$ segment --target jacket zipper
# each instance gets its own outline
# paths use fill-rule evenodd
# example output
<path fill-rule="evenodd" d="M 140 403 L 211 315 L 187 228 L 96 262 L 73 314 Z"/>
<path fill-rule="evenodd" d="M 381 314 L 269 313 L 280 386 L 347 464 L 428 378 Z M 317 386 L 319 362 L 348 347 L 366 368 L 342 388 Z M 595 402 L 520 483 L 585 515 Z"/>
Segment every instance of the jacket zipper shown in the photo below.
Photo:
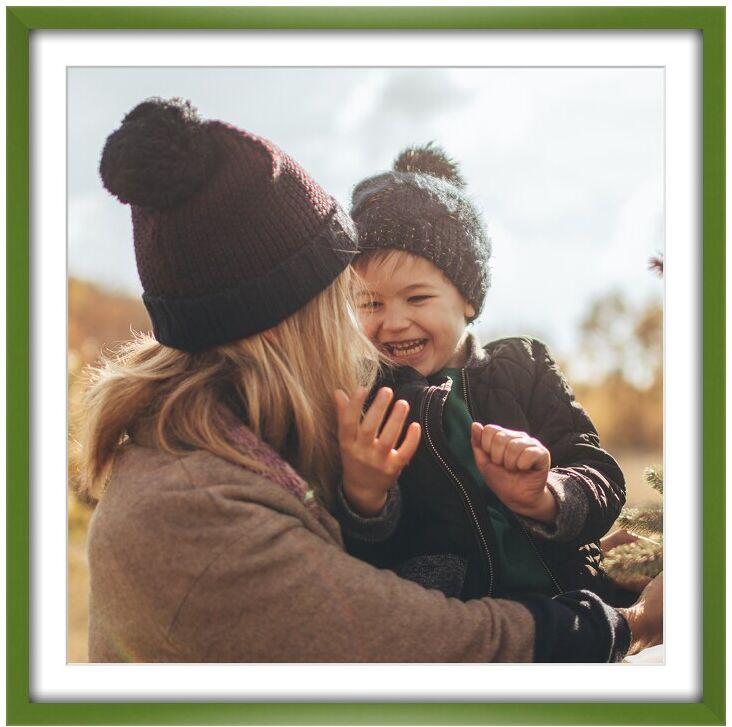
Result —
<path fill-rule="evenodd" d="M 433 441 L 429 430 L 427 414 L 429 410 L 429 405 L 432 398 L 437 387 L 431 387 L 422 404 L 420 415 L 423 425 L 426 439 L 433 454 L 454 482 L 460 491 L 467 506 L 475 528 L 479 538 L 488 568 L 488 583 L 487 596 L 492 594 L 494 578 L 494 572 L 491 555 L 483 532 L 478 521 L 473 505 L 462 483 L 443 458 L 439 453 Z"/>
<path fill-rule="evenodd" d="M 521 528 L 521 529 L 528 541 L 531 545 L 539 561 L 549 576 L 556 590 L 558 595 L 564 592 L 563 591 L 553 573 L 538 549 L 533 539 L 524 526 L 517 518 L 516 520 Z"/>
<path fill-rule="evenodd" d="M 538 549 L 533 539 L 530 535 L 521 521 L 514 517 L 515 520 L 520 527 L 524 535 L 530 544 L 540 563 L 548 575 L 558 594 L 563 592 L 556 578 Z M 463 387 L 463 391 L 470 416 L 475 422 L 475 418 L 471 403 L 470 394 L 468 386 L 466 369 L 464 366 L 461 370 L 461 382 Z"/>
<path fill-rule="evenodd" d="M 471 401 L 470 394 L 468 386 L 466 369 L 464 366 L 461 370 L 461 382 L 466 403 L 471 418 L 475 422 L 475 418 Z"/>

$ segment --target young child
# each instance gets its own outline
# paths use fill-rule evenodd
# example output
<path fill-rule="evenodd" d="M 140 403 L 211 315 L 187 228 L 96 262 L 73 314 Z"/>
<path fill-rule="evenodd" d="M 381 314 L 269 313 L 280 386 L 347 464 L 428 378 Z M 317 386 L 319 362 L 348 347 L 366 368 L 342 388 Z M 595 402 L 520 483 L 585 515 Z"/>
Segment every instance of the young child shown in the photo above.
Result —
<path fill-rule="evenodd" d="M 624 478 L 614 459 L 599 446 L 597 433 L 543 343 L 530 337 L 496 340 L 481 350 L 465 328 L 480 312 L 489 283 L 490 242 L 478 212 L 469 200 L 456 165 L 437 147 L 429 146 L 403 151 L 391 171 L 364 180 L 353 190 L 352 215 L 358 229 L 361 253 L 354 264 L 366 286 L 360 294 L 359 315 L 368 337 L 397 365 L 387 370 L 362 421 L 366 391 L 351 398 L 337 391 L 343 471 L 340 519 L 348 550 L 357 557 L 455 597 L 549 595 L 586 587 L 604 598 L 613 598 L 614 588 L 602 571 L 598 540 L 613 524 L 625 500 Z M 379 429 L 389 406 L 399 407 L 404 423 L 422 430 L 420 445 L 408 464 L 396 446 L 402 432 Z M 542 294 L 550 300 L 551 286 Z"/>

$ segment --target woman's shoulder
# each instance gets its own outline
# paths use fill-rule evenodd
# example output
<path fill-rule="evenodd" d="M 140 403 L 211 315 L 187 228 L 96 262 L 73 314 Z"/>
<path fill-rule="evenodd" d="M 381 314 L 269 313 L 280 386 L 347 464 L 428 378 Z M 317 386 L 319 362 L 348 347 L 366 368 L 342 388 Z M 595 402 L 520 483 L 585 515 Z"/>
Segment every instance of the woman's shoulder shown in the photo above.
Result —
<path fill-rule="evenodd" d="M 264 475 L 252 472 L 203 450 L 173 454 L 131 443 L 118 456 L 107 488 L 94 513 L 87 542 L 91 577 L 91 610 L 99 632 L 121 637 L 128 651 L 140 651 L 140 661 L 155 660 L 200 661 L 206 645 L 189 652 L 192 637 L 173 638 L 172 630 L 191 617 L 198 634 L 219 634 L 219 620 L 239 613 L 241 600 L 252 596 L 248 586 L 255 577 L 261 582 L 261 570 L 276 570 L 278 558 L 298 558 L 297 545 L 304 538 L 327 545 L 339 545 L 338 539 L 297 498 Z M 181 617 L 182 610 L 195 607 L 196 616 Z"/>
<path fill-rule="evenodd" d="M 229 522 L 234 518 L 255 515 L 264 509 L 308 521 L 313 517 L 305 504 L 268 474 L 252 471 L 205 450 L 197 449 L 182 453 L 169 453 L 156 448 L 131 443 L 124 447 L 116 459 L 108 485 L 97 508 L 119 523 L 143 523 L 154 528 L 165 521 L 177 523 L 189 518 L 193 527 L 214 525 L 219 520 Z"/>
<path fill-rule="evenodd" d="M 145 488 L 158 493 L 169 491 L 203 488 L 222 483 L 235 483 L 247 485 L 261 479 L 261 475 L 238 466 L 206 450 L 198 449 L 172 453 L 153 446 L 131 442 L 121 449 L 114 464 L 110 485 L 114 485 L 117 481 L 124 481 L 126 486 Z"/>
<path fill-rule="evenodd" d="M 238 542 L 242 548 L 253 547 L 273 533 L 302 529 L 331 544 L 341 544 L 335 519 L 320 508 L 309 507 L 268 475 L 253 472 L 204 450 L 197 450 L 182 454 L 172 454 L 133 444 L 125 447 L 115 463 L 108 485 L 97 506 L 92 520 L 89 539 L 89 555 L 100 562 L 123 561 L 125 570 L 141 568 L 155 571 L 156 565 L 150 561 L 152 552 L 165 564 L 171 559 L 192 564 L 194 572 L 201 547 L 212 553 L 229 543 Z"/>

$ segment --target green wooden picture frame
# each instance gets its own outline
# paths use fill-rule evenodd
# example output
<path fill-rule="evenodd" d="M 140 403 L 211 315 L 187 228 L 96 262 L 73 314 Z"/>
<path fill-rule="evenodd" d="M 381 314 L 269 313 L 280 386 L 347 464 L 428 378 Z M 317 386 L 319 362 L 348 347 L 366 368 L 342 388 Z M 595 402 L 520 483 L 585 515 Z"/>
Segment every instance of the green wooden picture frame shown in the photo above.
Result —
<path fill-rule="evenodd" d="M 7 332 L 7 724 L 133 724 L 607 724 L 668 725 L 725 724 L 725 421 L 724 417 L 725 189 L 724 163 L 725 7 L 352 7 L 10 7 L 6 9 L 7 27 Z M 542 29 L 694 29 L 702 34 L 703 171 L 702 362 L 703 563 L 702 699 L 694 703 L 344 703 L 130 703 L 32 702 L 29 694 L 30 524 L 29 494 L 30 296 L 29 41 L 32 31 L 50 29 L 289 29 Z"/>

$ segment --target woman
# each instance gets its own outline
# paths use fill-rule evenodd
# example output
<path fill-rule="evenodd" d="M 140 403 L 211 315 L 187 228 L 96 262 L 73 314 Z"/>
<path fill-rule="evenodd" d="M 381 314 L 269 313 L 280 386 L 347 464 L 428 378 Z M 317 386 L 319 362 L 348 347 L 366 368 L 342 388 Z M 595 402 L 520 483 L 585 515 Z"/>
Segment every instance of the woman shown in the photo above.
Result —
<path fill-rule="evenodd" d="M 660 629 L 660 588 L 653 583 L 635 607 L 621 614 L 586 592 L 516 602 L 490 599 L 462 603 L 351 558 L 343 550 L 339 528 L 329 512 L 340 474 L 334 389 L 352 392 L 373 382 L 379 356 L 357 328 L 349 303 L 351 280 L 348 266 L 357 249 L 352 222 L 296 163 L 268 141 L 218 121 L 201 121 L 189 103 L 151 99 L 133 109 L 106 142 L 99 170 L 106 188 L 131 208 L 137 264 L 156 338 L 141 337 L 98 370 L 86 398 L 85 470 L 88 494 L 99 499 L 90 533 L 90 661 L 392 661 L 612 661 L 657 640 Z M 393 432 L 398 411 L 384 427 Z"/>

